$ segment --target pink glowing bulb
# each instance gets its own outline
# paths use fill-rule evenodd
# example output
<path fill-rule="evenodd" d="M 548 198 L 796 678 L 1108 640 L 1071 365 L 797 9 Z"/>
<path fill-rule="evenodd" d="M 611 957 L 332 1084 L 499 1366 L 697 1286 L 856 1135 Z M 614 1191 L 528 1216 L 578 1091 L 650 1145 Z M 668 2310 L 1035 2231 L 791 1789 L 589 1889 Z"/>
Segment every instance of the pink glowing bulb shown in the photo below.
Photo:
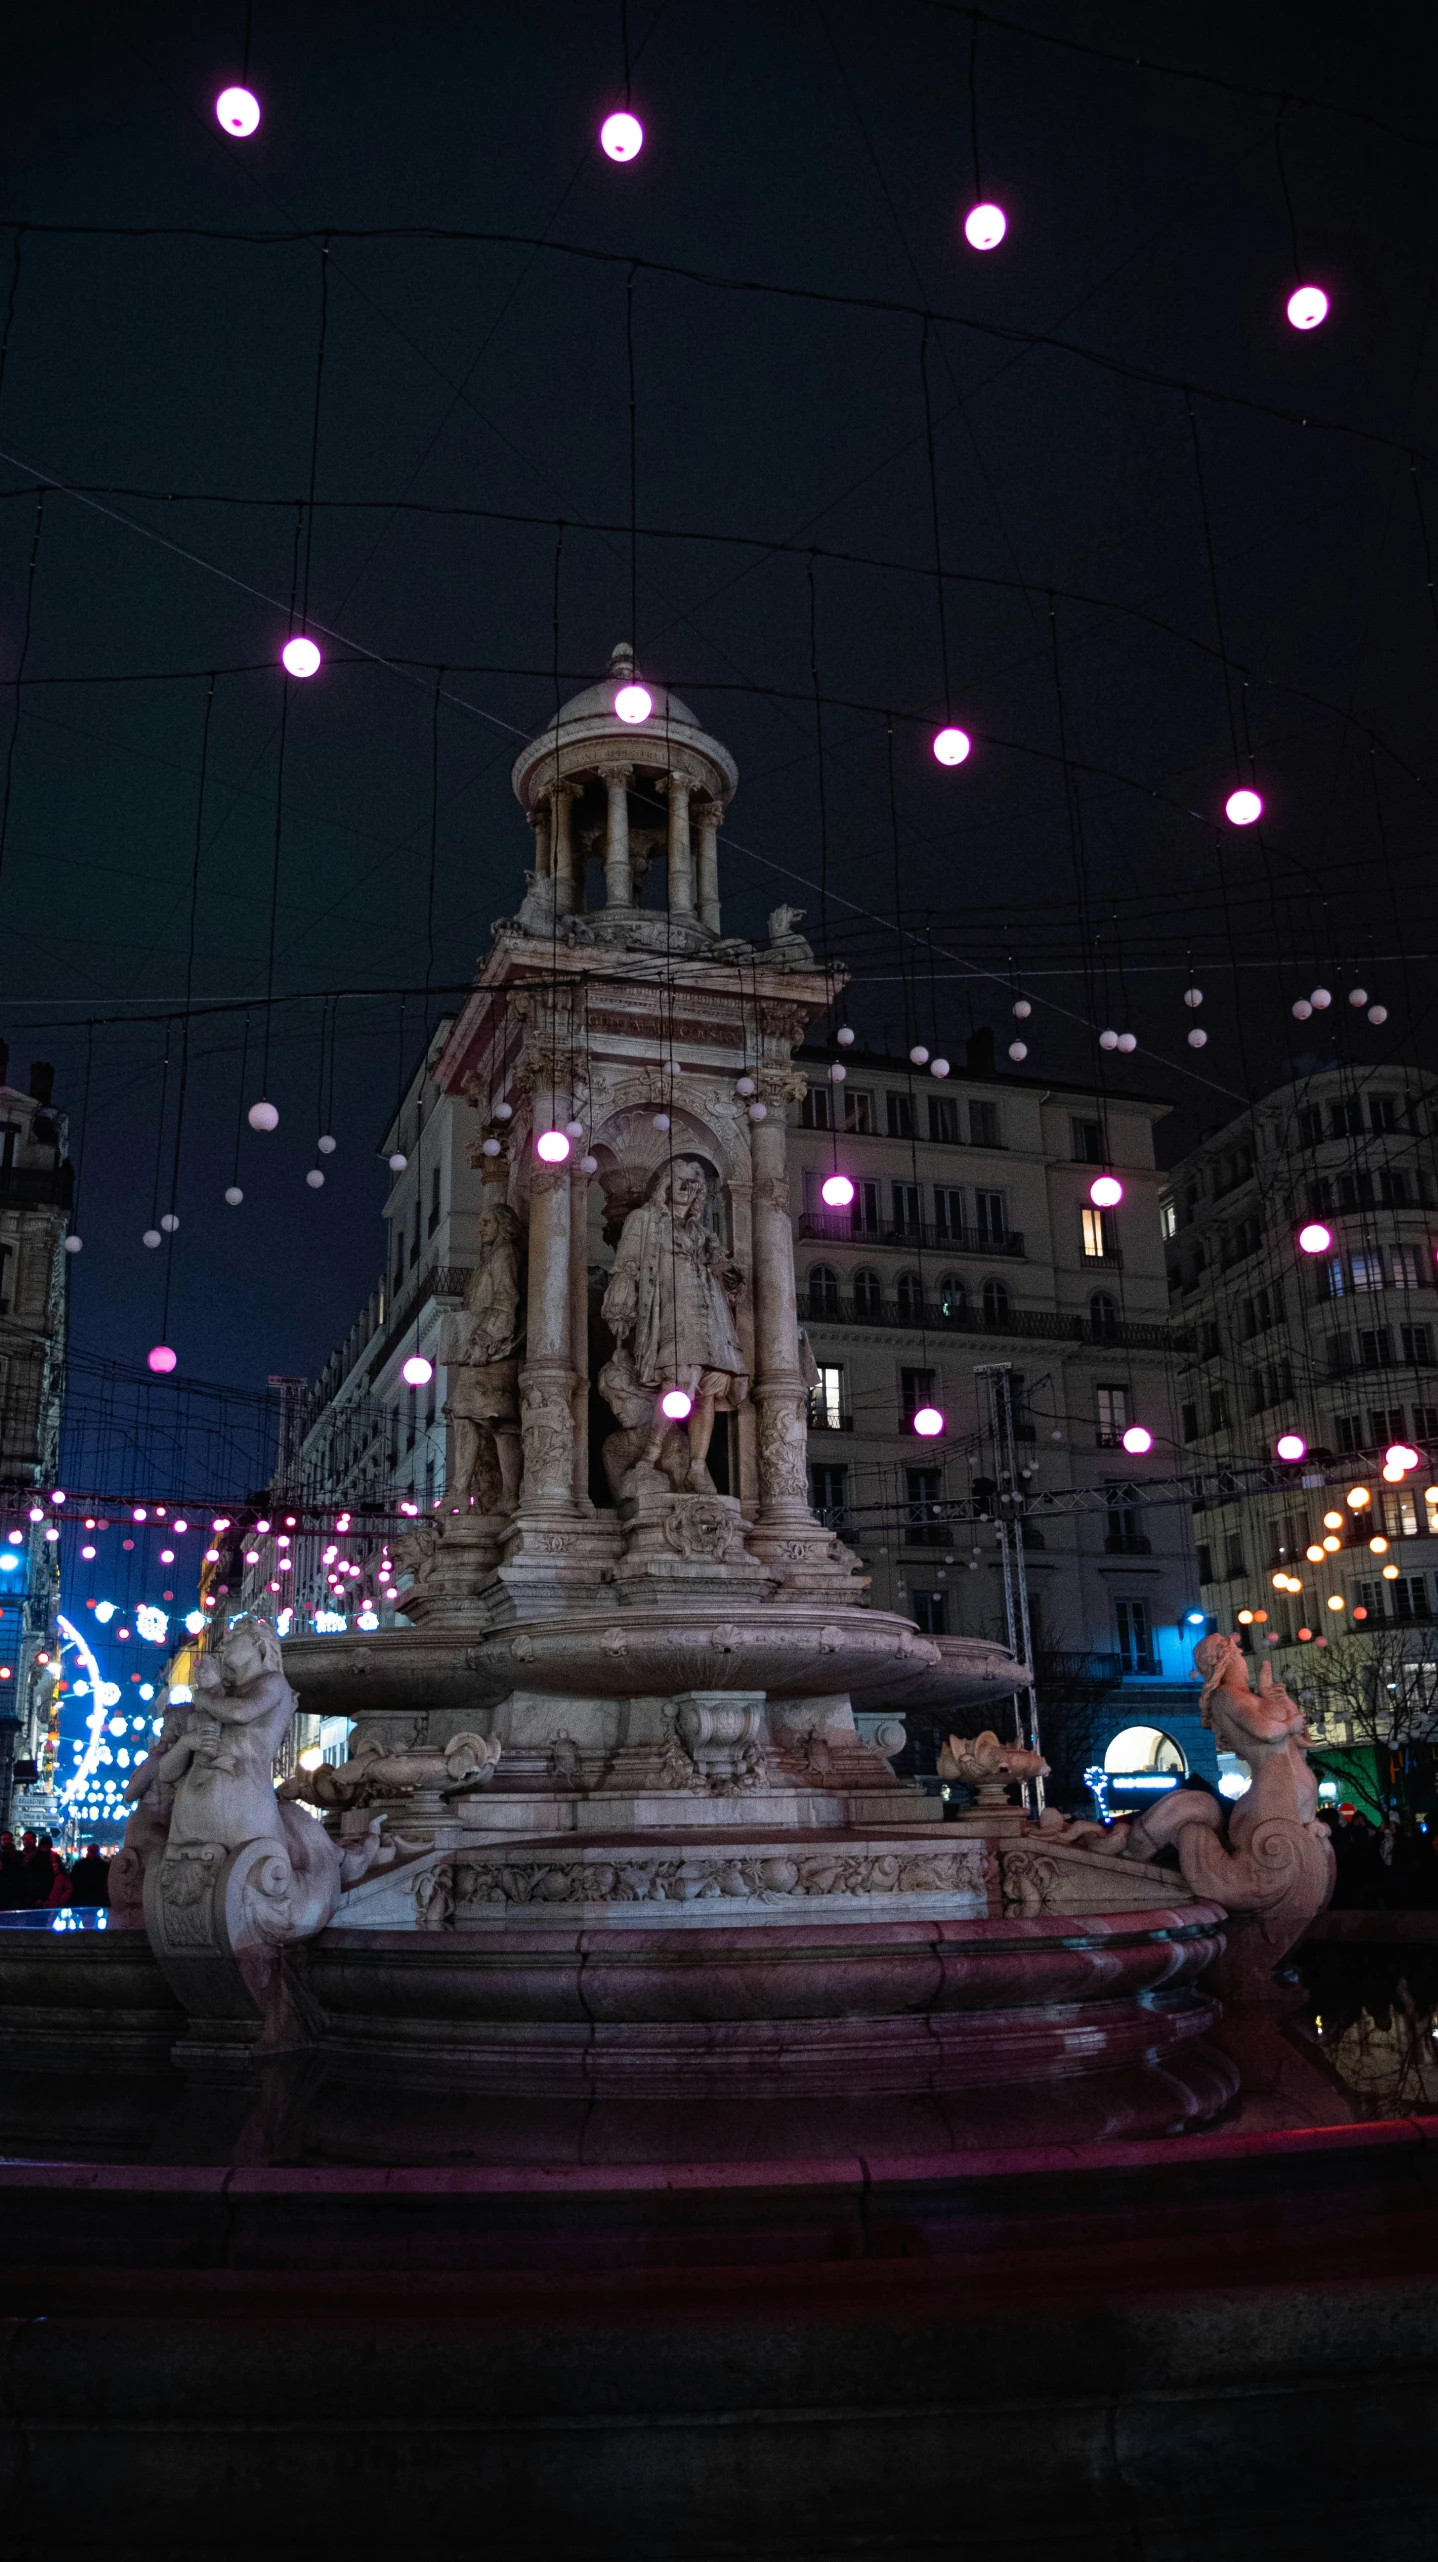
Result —
<path fill-rule="evenodd" d="M 403 1364 L 402 1375 L 405 1383 L 413 1389 L 427 1385 L 433 1377 L 433 1365 L 424 1355 L 413 1354 Z"/>
<path fill-rule="evenodd" d="M 944 1419 L 940 1410 L 930 1404 L 917 1409 L 912 1419 L 912 1427 L 915 1434 L 925 1439 L 940 1436 L 944 1428 Z"/>
<path fill-rule="evenodd" d="M 542 1161 L 549 1164 L 562 1164 L 570 1155 L 570 1142 L 566 1134 L 558 1129 L 550 1128 L 540 1133 L 536 1141 L 536 1152 Z"/>
<path fill-rule="evenodd" d="M 261 120 L 261 110 L 258 98 L 246 87 L 237 84 L 225 88 L 215 99 L 215 115 L 224 130 L 235 138 L 248 138 L 257 130 Z"/>
<path fill-rule="evenodd" d="M 687 1419 L 692 1411 L 692 1400 L 688 1393 L 681 1388 L 675 1387 L 665 1391 L 660 1400 L 661 1413 L 670 1420 L 677 1422 Z"/>
<path fill-rule="evenodd" d="M 617 689 L 613 706 L 616 716 L 628 725 L 639 725 L 650 717 L 654 708 L 652 695 L 644 685 L 636 682 L 625 684 Z"/>
<path fill-rule="evenodd" d="M 933 753 L 937 761 L 947 767 L 954 767 L 966 760 L 971 751 L 971 740 L 968 734 L 959 727 L 950 725 L 941 729 L 935 736 L 933 742 Z"/>
<path fill-rule="evenodd" d="M 640 121 L 630 110 L 612 112 L 601 125 L 600 140 L 602 149 L 611 160 L 619 164 L 631 162 L 638 156 L 644 141 L 644 131 Z"/>
<path fill-rule="evenodd" d="M 1225 814 L 1229 822 L 1236 827 L 1246 827 L 1256 823 L 1263 813 L 1263 801 L 1257 790 L 1243 786 L 1231 793 L 1225 803 Z"/>
<path fill-rule="evenodd" d="M 1297 1241 L 1301 1251 L 1310 1255 L 1322 1254 L 1331 1248 L 1333 1241 L 1331 1230 L 1323 1222 L 1313 1221 L 1306 1224 L 1300 1229 Z"/>
<path fill-rule="evenodd" d="M 1128 1427 L 1122 1437 L 1122 1447 L 1131 1454 L 1140 1455 L 1149 1452 L 1153 1446 L 1153 1436 L 1147 1428 L 1141 1425 L 1136 1424 Z"/>
<path fill-rule="evenodd" d="M 1419 1453 L 1409 1445 L 1397 1441 L 1385 1451 L 1385 1463 L 1404 1474 L 1419 1466 Z"/>
<path fill-rule="evenodd" d="M 147 1354 L 147 1366 L 155 1374 L 167 1374 L 173 1372 L 177 1365 L 177 1355 L 173 1349 L 165 1345 L 156 1345 Z"/>
<path fill-rule="evenodd" d="M 841 1209 L 851 1205 L 855 1196 L 855 1188 L 851 1179 L 843 1173 L 835 1172 L 826 1177 L 821 1188 L 821 1196 L 827 1207 Z"/>
<path fill-rule="evenodd" d="M 321 666 L 322 654 L 317 644 L 308 635 L 296 635 L 287 641 L 281 653 L 282 663 L 290 675 L 298 679 L 311 678 Z"/>
<path fill-rule="evenodd" d="M 1121 1181 L 1115 1175 L 1106 1173 L 1095 1177 L 1090 1186 L 1089 1197 L 1091 1203 L 1101 1209 L 1115 1208 L 1124 1198 L 1124 1188 Z"/>
<path fill-rule="evenodd" d="M 1290 295 L 1286 307 L 1287 319 L 1296 330 L 1308 331 L 1320 325 L 1327 317 L 1330 307 L 1328 295 L 1319 287 L 1310 284 L 1300 286 Z"/>
<path fill-rule="evenodd" d="M 1275 1455 L 1282 1461 L 1292 1464 L 1299 1462 L 1306 1456 L 1307 1446 L 1303 1437 L 1295 1433 L 1280 1434 L 1275 1444 Z"/>
<path fill-rule="evenodd" d="M 986 201 L 975 204 L 964 218 L 964 234 L 971 248 L 983 252 L 990 251 L 999 245 L 1007 232 L 1007 219 L 1001 208 L 994 203 Z"/>

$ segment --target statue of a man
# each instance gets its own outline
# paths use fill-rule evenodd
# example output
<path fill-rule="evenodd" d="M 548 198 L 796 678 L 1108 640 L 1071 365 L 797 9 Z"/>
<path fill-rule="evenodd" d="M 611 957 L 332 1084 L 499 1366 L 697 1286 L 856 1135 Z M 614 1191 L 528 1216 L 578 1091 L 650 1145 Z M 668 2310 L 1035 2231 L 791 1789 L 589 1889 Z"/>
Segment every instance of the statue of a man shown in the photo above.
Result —
<path fill-rule="evenodd" d="M 480 1260 L 468 1283 L 463 1310 L 451 1321 L 444 1355 L 450 1377 L 446 1412 L 454 1432 L 452 1492 L 460 1502 L 475 1502 L 484 1511 L 517 1509 L 522 1461 L 516 1371 L 523 1334 L 520 1276 L 521 1228 L 517 1213 L 506 1203 L 493 1203 L 482 1212 L 479 1227 Z"/>
<path fill-rule="evenodd" d="M 603 1317 L 626 1352 L 635 1385 L 653 1398 L 653 1425 L 641 1459 L 654 1466 L 672 1425 L 658 1405 L 665 1389 L 681 1388 L 693 1399 L 688 1421 L 689 1463 L 685 1482 L 691 1491 L 714 1491 L 706 1463 L 717 1408 L 736 1409 L 747 1395 L 748 1379 L 731 1312 L 744 1278 L 704 1219 L 708 1186 L 703 1166 L 695 1158 L 678 1157 L 659 1170 L 644 1201 L 626 1218 L 603 1303 Z"/>

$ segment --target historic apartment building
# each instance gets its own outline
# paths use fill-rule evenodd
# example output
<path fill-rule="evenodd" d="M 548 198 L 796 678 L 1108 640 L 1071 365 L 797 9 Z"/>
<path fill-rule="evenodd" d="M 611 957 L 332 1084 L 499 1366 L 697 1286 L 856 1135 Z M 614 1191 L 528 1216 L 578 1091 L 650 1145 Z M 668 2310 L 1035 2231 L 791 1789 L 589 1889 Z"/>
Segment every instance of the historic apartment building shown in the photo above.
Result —
<path fill-rule="evenodd" d="M 1438 1235 L 1438 1079 L 1417 1069 L 1330 1065 L 1281 1086 L 1216 1132 L 1171 1171 L 1161 1212 L 1180 1354 L 1176 1392 L 1183 1452 L 1210 1467 L 1272 1462 L 1271 1477 L 1242 1499 L 1214 1500 L 1194 1518 L 1203 1606 L 1226 1629 L 1249 1610 L 1251 1637 L 1297 1653 L 1340 1628 L 1430 1622 L 1438 1608 L 1438 1507 L 1423 1500 L 1438 1464 L 1438 1297 L 1435 1293 L 1435 1239 Z M 1418 1448 L 1425 1465 L 1398 1487 L 1382 1482 L 1383 1450 L 1401 1440 Z M 1286 1468 L 1273 1459 L 1279 1435 L 1291 1430 L 1308 1444 L 1308 1464 Z M 1310 1254 L 1297 1244 L 1304 1225 L 1327 1231 L 1328 1245 Z M 1370 1503 L 1353 1509 L 1344 1500 L 1347 1485 L 1368 1488 Z M 1275 1572 L 1302 1579 L 1297 1596 L 1274 1589 Z M 1337 1470 L 1345 1482 L 1324 1491 L 1320 1472 Z M 1333 1510 L 1345 1517 L 1336 1531 L 1321 1516 Z"/>
<path fill-rule="evenodd" d="M 53 1071 L 46 1063 L 33 1063 L 25 1090 L 11 1082 L 8 1048 L 0 1042 L 0 1482 L 14 1493 L 54 1479 L 58 1469 L 62 1382 L 66 1327 L 66 1236 L 74 1176 L 66 1155 L 66 1122 L 53 1108 Z M 48 1718 L 48 1686 L 37 1676 L 36 1653 L 44 1649 L 58 1599 L 57 1549 L 33 1526 L 25 1544 L 7 1551 L 14 1562 L 0 1578 L 0 1822 L 8 1818 L 16 1766 L 23 1785 L 42 1753 Z"/>

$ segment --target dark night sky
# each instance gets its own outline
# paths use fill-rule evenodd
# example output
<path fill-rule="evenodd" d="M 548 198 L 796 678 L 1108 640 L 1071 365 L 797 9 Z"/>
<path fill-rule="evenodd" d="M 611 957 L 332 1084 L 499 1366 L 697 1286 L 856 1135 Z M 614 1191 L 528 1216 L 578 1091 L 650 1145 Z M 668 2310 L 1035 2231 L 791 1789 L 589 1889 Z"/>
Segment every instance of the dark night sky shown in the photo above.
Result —
<path fill-rule="evenodd" d="M 251 144 L 220 136 L 210 101 L 239 64 L 244 8 L 51 7 L 37 32 L 6 35 L 0 98 L 4 219 L 25 224 L 0 421 L 0 754 L 14 749 L 4 873 L 1 1021 L 18 1063 L 50 1056 L 72 1109 L 94 1047 L 73 1327 L 85 1348 L 133 1362 L 157 1336 L 164 1275 L 139 1238 L 150 1216 L 166 1017 L 181 1006 L 206 677 L 215 689 L 196 929 L 195 999 L 253 1003 L 248 1100 L 258 1092 L 285 620 L 314 413 L 320 246 L 118 235 L 150 225 L 236 234 L 413 226 L 509 232 L 609 254 L 444 240 L 333 240 L 309 584 L 311 616 L 339 634 L 320 679 L 290 691 L 275 989 L 270 1080 L 281 1132 L 243 1145 L 244 1209 L 227 1211 L 243 1013 L 194 1017 L 169 1333 L 188 1372 L 242 1384 L 319 1366 L 379 1268 L 380 1134 L 404 1032 L 413 1050 L 423 1009 L 434 670 L 443 665 L 434 990 L 468 976 L 492 918 L 514 909 L 528 840 L 507 787 L 513 751 L 551 712 L 556 519 L 562 518 L 558 652 L 572 692 L 629 626 L 627 258 L 816 294 L 739 293 L 640 269 L 633 294 L 640 525 L 638 569 L 638 649 L 733 747 L 743 776 L 724 865 L 728 924 L 749 931 L 786 895 L 819 927 L 821 834 L 809 626 L 812 569 L 825 747 L 830 949 L 853 960 L 863 1030 L 899 1037 L 908 1000 L 951 1048 L 984 1019 L 1008 1033 L 1009 963 L 1034 999 L 1029 1071 L 1091 1075 L 1097 1024 L 1132 1023 L 1141 1049 L 1108 1074 L 1175 1097 L 1172 1148 L 1314 1050 L 1288 1009 L 1310 984 L 1365 981 L 1391 1008 L 1381 1035 L 1336 1008 L 1360 1058 L 1430 1056 L 1435 634 L 1418 499 L 1438 542 L 1433 148 L 1424 146 L 1420 19 L 1303 7 L 1173 13 L 1029 2 L 1024 23 L 1120 54 L 1152 48 L 1235 89 L 1136 70 L 985 22 L 978 50 L 982 177 L 1012 220 L 1001 251 L 976 257 L 957 232 L 969 195 L 969 19 L 935 6 L 645 4 L 629 12 L 646 153 L 618 170 L 593 145 L 622 80 L 616 5 L 297 7 L 257 2 L 251 68 L 266 120 Z M 958 775 L 933 766 L 926 726 L 944 709 L 917 308 L 937 312 L 928 341 L 953 709 L 978 742 Z M 1362 112 L 1286 109 L 1282 142 L 1305 265 L 1334 297 L 1328 326 L 1302 338 L 1281 317 L 1293 271 L 1268 88 Z M 322 993 L 341 990 L 335 1117 L 341 1144 L 323 1194 L 309 1193 Z M 1233 775 L 1227 696 L 1269 803 L 1261 841 L 1213 826 Z M 891 711 L 906 944 L 896 941 L 885 731 Z M 1189 953 L 1208 994 L 1203 1060 L 1183 1048 Z M 1193 436 L 1198 438 L 1229 669 L 1219 657 Z M 50 477 L 19 692 L 37 477 Z M 1054 654 L 1063 683 L 1072 797 L 1061 764 Z"/>

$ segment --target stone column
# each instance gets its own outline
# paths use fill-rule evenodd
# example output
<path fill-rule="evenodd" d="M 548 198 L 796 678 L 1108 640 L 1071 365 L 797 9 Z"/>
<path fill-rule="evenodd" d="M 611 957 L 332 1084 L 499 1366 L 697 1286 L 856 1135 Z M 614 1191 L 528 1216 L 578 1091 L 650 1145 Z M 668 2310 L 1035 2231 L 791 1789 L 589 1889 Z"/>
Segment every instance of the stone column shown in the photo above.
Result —
<path fill-rule="evenodd" d="M 578 1170 L 579 1143 L 571 1157 L 569 1301 L 570 1305 L 569 1349 L 571 1384 L 570 1397 L 572 1440 L 572 1495 L 580 1511 L 592 1511 L 589 1489 L 589 1382 L 588 1215 L 590 1178 Z"/>
<path fill-rule="evenodd" d="M 799 1088 L 793 1075 L 770 1074 L 759 1081 L 759 1098 L 767 1107 L 767 1119 L 751 1126 L 755 1367 L 753 1395 L 757 1416 L 761 1522 L 811 1523 L 807 1481 L 807 1413 L 799 1360 L 793 1230 L 787 1170 L 787 1103 Z"/>
<path fill-rule="evenodd" d="M 613 908 L 629 908 L 634 904 L 629 832 L 628 789 L 634 770 L 630 765 L 602 767 L 601 776 L 607 791 L 607 821 L 605 851 L 606 906 Z"/>
<path fill-rule="evenodd" d="M 538 798 L 529 814 L 535 838 L 535 871 L 537 877 L 548 877 L 551 869 L 551 825 L 548 801 L 544 798 Z"/>
<path fill-rule="evenodd" d="M 520 1506 L 524 1513 L 570 1511 L 573 1503 L 573 1444 L 571 1336 L 571 1176 L 569 1164 L 547 1165 L 532 1156 L 530 1174 L 526 1358 L 520 1377 L 524 1474 Z M 569 1115 L 568 1095 L 555 1093 L 554 1120 L 559 1127 Z"/>
<path fill-rule="evenodd" d="M 550 794 L 553 817 L 552 842 L 552 861 L 555 884 L 555 909 L 558 916 L 575 914 L 577 905 L 574 849 L 571 831 L 571 807 L 575 794 L 575 786 L 559 782 Z"/>
<path fill-rule="evenodd" d="M 693 857 L 689 822 L 690 784 L 676 774 L 668 778 L 668 901 L 671 913 L 692 917 L 695 907 Z"/>
<path fill-rule="evenodd" d="M 697 893 L 701 919 L 706 928 L 718 935 L 721 929 L 718 870 L 717 838 L 723 815 L 723 803 L 707 800 L 697 811 L 699 834 L 697 866 Z"/>

